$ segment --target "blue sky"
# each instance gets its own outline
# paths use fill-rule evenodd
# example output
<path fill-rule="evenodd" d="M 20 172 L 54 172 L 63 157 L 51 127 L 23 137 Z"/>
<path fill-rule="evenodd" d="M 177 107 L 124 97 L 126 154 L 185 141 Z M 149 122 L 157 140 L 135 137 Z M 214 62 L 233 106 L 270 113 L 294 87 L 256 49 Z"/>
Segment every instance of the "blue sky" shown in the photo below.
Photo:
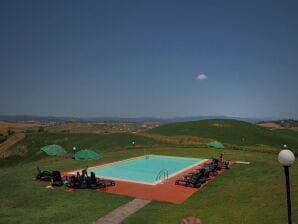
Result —
<path fill-rule="evenodd" d="M 72 1 L 7 1 L 0 1 L 0 114 L 17 114 L 63 116 L 108 116 L 137 117 L 144 116 L 167 117 L 198 115 L 221 115 L 243 117 L 275 117 L 298 118 L 298 3 L 294 1 L 130 1 Z M 200 81 L 196 78 L 202 73 L 208 78 Z"/>

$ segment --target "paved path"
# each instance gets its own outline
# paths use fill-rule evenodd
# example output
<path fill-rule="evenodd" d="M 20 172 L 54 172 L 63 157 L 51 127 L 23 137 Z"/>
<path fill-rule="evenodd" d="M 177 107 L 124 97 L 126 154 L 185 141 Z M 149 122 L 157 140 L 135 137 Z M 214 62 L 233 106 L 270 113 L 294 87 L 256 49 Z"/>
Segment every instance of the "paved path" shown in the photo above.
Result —
<path fill-rule="evenodd" d="M 134 200 L 126 204 L 119 207 L 113 211 L 109 213 L 105 216 L 97 220 L 94 224 L 118 224 L 120 223 L 130 215 L 134 213 L 145 206 L 149 203 L 150 203 L 150 200 L 136 199 L 134 199 Z"/>

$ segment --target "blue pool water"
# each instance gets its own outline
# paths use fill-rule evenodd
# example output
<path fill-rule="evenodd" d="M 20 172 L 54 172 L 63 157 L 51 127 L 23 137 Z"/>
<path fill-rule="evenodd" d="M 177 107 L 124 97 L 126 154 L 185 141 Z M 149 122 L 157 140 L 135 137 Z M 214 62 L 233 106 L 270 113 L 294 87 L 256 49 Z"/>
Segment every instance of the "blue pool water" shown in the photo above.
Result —
<path fill-rule="evenodd" d="M 167 170 L 169 176 L 178 173 L 184 169 L 188 168 L 197 164 L 204 159 L 196 158 L 175 157 L 169 156 L 164 156 L 148 155 L 127 160 L 121 161 L 106 165 L 90 168 L 88 170 L 89 172 L 93 171 L 99 177 L 107 177 L 113 179 L 119 179 L 146 183 L 153 184 L 157 181 L 158 174 L 163 170 Z"/>

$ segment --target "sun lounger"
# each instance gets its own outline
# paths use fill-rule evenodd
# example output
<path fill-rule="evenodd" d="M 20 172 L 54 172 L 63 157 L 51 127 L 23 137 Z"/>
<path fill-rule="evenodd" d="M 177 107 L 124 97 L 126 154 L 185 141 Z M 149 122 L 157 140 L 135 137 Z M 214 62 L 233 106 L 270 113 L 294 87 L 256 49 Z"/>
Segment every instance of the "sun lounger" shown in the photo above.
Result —
<path fill-rule="evenodd" d="M 72 176 L 68 185 L 66 185 L 70 188 L 83 189 L 90 188 L 92 189 L 105 188 L 109 186 L 115 186 L 115 182 L 112 180 L 96 178 L 95 173 L 93 172 L 90 173 L 90 176 L 87 175 L 86 172 L 83 172 L 81 176 L 78 172 L 77 176 Z"/>
<path fill-rule="evenodd" d="M 38 174 L 37 172 L 36 179 L 38 180 L 47 181 L 51 181 L 52 177 L 52 173 L 48 171 L 41 171 L 38 166 L 37 168 Z"/>
<path fill-rule="evenodd" d="M 58 171 L 53 171 L 52 174 L 51 185 L 54 186 L 61 186 L 63 185 L 62 176 L 61 178 L 61 173 Z"/>
<path fill-rule="evenodd" d="M 115 186 L 115 181 L 108 179 L 97 178 L 97 184 L 107 186 L 105 187 L 111 186 Z"/>
<path fill-rule="evenodd" d="M 175 184 L 178 185 L 190 186 L 192 187 L 199 188 L 203 182 L 202 181 L 202 180 L 198 178 L 193 177 L 189 179 L 188 178 L 184 178 L 176 180 Z"/>

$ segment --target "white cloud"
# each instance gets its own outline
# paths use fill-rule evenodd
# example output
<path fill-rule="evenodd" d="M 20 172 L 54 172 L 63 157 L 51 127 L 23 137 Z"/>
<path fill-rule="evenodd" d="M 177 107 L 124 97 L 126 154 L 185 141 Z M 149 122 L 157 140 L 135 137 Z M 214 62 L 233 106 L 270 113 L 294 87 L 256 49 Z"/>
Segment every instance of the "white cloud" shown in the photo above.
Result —
<path fill-rule="evenodd" d="M 204 74 L 199 74 L 196 78 L 196 80 L 203 81 L 203 80 L 207 80 L 207 76 Z"/>

